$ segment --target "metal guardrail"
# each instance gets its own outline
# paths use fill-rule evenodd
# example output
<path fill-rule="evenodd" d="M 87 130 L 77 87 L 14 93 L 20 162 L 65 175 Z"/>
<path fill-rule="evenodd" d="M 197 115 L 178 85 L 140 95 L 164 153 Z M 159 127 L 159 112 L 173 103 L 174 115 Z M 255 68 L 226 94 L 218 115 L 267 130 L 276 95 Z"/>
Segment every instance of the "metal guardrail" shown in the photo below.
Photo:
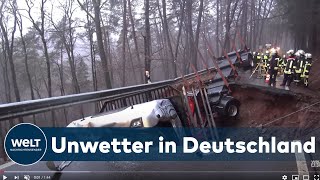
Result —
<path fill-rule="evenodd" d="M 182 77 L 180 77 L 175 79 L 162 81 L 149 84 L 144 84 L 126 87 L 105 90 L 78 94 L 70 95 L 48 98 L 33 100 L 4 104 L 0 105 L 0 121 L 16 118 L 57 109 L 69 107 L 75 105 L 113 99 L 131 94 L 149 90 L 154 89 L 165 87 L 182 81 Z M 195 73 L 184 76 L 185 79 L 189 79 L 194 77 Z M 203 74 L 207 72 L 207 70 L 203 70 L 198 72 L 199 74 Z M 208 70 L 215 70 L 215 68 L 211 68 Z"/>
<path fill-rule="evenodd" d="M 126 87 L 104 90 L 100 91 L 83 93 L 79 94 L 70 95 L 48 98 L 33 100 L 4 104 L 0 105 L 0 121 L 4 121 L 10 119 L 21 117 L 53 110 L 63 108 L 69 107 L 75 105 L 95 102 L 115 99 L 121 97 L 128 95 L 145 91 L 149 91 L 153 89 L 161 88 L 180 83 L 184 80 L 188 80 L 193 79 L 196 75 L 196 73 L 192 73 L 175 79 L 162 81 L 149 84 L 144 84 Z M 214 67 L 196 72 L 201 76 L 209 71 L 217 71 Z M 230 67 L 229 63 L 219 66 L 220 69 L 224 69 Z M 236 56 L 236 52 L 228 53 L 228 56 Z M 219 61 L 223 60 L 223 58 L 218 58 Z M 239 53 L 243 54 L 243 51 L 239 51 Z"/>

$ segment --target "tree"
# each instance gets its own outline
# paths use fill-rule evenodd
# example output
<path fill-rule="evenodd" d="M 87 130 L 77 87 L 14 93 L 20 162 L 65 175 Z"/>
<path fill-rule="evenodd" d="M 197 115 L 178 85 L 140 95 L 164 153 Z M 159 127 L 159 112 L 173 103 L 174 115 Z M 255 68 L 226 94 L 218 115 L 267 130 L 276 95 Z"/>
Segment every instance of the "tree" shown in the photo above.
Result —
<path fill-rule="evenodd" d="M 177 67 L 177 61 L 179 49 L 179 46 L 182 32 L 184 20 L 185 14 L 185 7 L 186 1 L 184 0 L 182 2 L 182 6 L 180 3 L 180 19 L 178 19 L 179 25 L 178 33 L 176 42 L 175 51 L 174 62 L 175 60 L 176 66 L 174 67 Z"/>
<path fill-rule="evenodd" d="M 3 33 L 1 33 L 1 54 L 0 59 L 1 57 L 1 64 L 3 80 L 4 82 L 3 81 L 4 86 L 5 96 L 6 101 L 4 101 L 8 103 L 12 102 L 11 93 L 10 81 L 9 77 L 8 62 L 6 47 L 5 46 Z"/>
<path fill-rule="evenodd" d="M 197 70 L 198 70 L 197 65 L 197 53 L 199 42 L 200 29 L 201 25 L 203 12 L 204 4 L 203 0 L 200 0 L 200 3 L 198 17 L 196 30 L 195 41 L 194 46 L 196 53 L 194 53 L 194 59 L 193 57 L 194 61 L 193 64 L 194 64 Z"/>
<path fill-rule="evenodd" d="M 127 24 L 126 17 L 127 19 L 126 13 L 127 15 L 127 10 L 126 6 L 127 4 L 126 0 L 123 0 L 123 21 L 122 38 L 122 63 L 123 61 L 122 65 L 123 67 L 122 74 L 122 86 L 125 86 L 126 82 L 126 47 L 127 31 Z"/>
<path fill-rule="evenodd" d="M 34 5 L 33 1 L 29 0 L 25 0 L 27 7 L 28 7 L 27 10 L 29 18 L 29 19 L 33 25 L 33 26 L 38 32 L 41 38 L 42 43 L 43 45 L 44 55 L 46 60 L 47 70 L 47 86 L 48 96 L 51 97 L 52 97 L 53 94 L 52 93 L 51 66 L 48 50 L 47 43 L 47 41 L 45 37 L 45 2 L 46 4 L 47 0 L 41 0 L 40 5 L 40 26 L 35 20 L 32 15 L 32 9 L 34 6 Z"/>
<path fill-rule="evenodd" d="M 134 19 L 132 13 L 132 4 L 130 0 L 128 0 L 128 13 L 130 18 L 130 22 L 132 31 L 132 37 L 134 42 L 135 52 L 136 56 L 140 66 L 142 66 L 142 61 L 140 56 L 138 42 L 135 28 L 135 24 Z M 142 82 L 144 81 L 143 77 L 143 73 L 140 72 L 139 75 L 140 73 L 140 81 Z"/>
<path fill-rule="evenodd" d="M 17 21 L 16 6 L 16 1 L 14 0 L 13 2 L 9 2 L 10 10 L 12 11 L 13 19 L 13 28 L 11 32 L 11 40 L 9 40 L 8 30 L 4 22 L 4 13 L 1 13 L 0 16 L 0 25 L 2 34 L 4 38 L 4 42 L 6 55 L 7 56 L 10 67 L 12 80 L 16 101 L 18 102 L 21 100 L 18 86 L 17 82 L 16 73 L 15 67 L 13 59 L 13 51 L 14 37 L 16 30 Z M 6 4 L 6 1 L 2 1 L 0 7 L 0 12 L 3 12 Z"/>
<path fill-rule="evenodd" d="M 29 71 L 28 54 L 26 44 L 26 42 L 23 33 L 23 21 L 21 15 L 19 11 L 17 11 L 19 18 L 17 22 L 19 29 L 20 35 L 23 51 L 24 59 L 24 63 L 27 76 L 27 79 L 29 84 L 31 99 L 34 100 L 35 98 L 33 87 L 33 85 L 30 70 Z"/>
<path fill-rule="evenodd" d="M 177 76 L 177 69 L 175 60 L 171 43 L 169 28 L 168 26 L 167 15 L 166 8 L 167 10 L 166 1 L 167 0 L 162 0 L 163 19 L 163 30 L 165 35 L 165 41 L 169 50 L 169 59 L 171 63 L 171 67 L 173 68 L 173 77 L 176 78 Z"/>
<path fill-rule="evenodd" d="M 217 37 L 216 38 L 216 52 L 218 56 L 219 54 L 219 45 L 218 47 L 219 41 L 219 35 L 220 37 L 219 33 L 219 29 L 220 17 L 220 0 L 217 0 L 216 7 L 216 18 L 217 16 L 216 21 L 216 26 L 215 33 Z"/>
<path fill-rule="evenodd" d="M 106 53 L 104 47 L 102 30 L 101 26 L 101 22 L 100 13 L 101 15 L 100 9 L 101 1 L 99 0 L 92 0 L 92 3 L 94 11 L 94 16 L 91 14 L 79 0 L 77 0 L 81 8 L 86 12 L 88 16 L 92 18 L 95 24 L 96 34 L 98 45 L 100 58 L 102 63 L 104 76 L 105 78 L 105 83 L 107 88 L 110 89 L 112 88 L 111 80 L 110 75 Z"/>
<path fill-rule="evenodd" d="M 42 43 L 43 45 L 44 55 L 46 60 L 47 72 L 47 84 L 45 84 L 48 92 L 48 96 L 51 97 L 53 96 L 52 89 L 51 69 L 51 64 L 48 51 L 47 41 L 45 35 L 45 2 L 46 4 L 47 0 L 41 0 L 40 5 L 40 20 L 41 18 L 40 25 L 36 22 L 32 15 L 32 9 L 34 6 L 34 5 L 33 1 L 29 0 L 25 0 L 27 7 L 27 11 L 29 19 L 33 25 L 33 26 L 38 32 L 41 38 Z M 51 111 L 52 124 L 54 128 L 56 125 L 56 123 L 54 111 Z"/>
<path fill-rule="evenodd" d="M 149 19 L 150 9 L 150 4 L 149 0 L 144 0 L 145 6 L 145 13 L 144 11 L 145 17 L 145 32 L 144 41 L 145 59 L 145 72 L 148 71 L 151 73 L 151 40 L 150 23 Z M 149 82 L 148 81 L 148 79 L 145 75 L 145 83 Z"/>
<path fill-rule="evenodd" d="M 192 6 L 193 2 L 187 0 L 186 3 L 186 25 L 185 23 L 186 31 L 186 38 L 187 44 L 186 42 L 187 50 L 187 57 L 190 57 L 192 61 L 187 62 L 187 64 L 183 67 L 187 67 L 185 69 L 185 74 L 188 73 L 189 69 L 189 63 L 193 63 L 194 53 L 195 50 L 193 46 L 194 40 L 193 31 L 192 14 Z"/>
<path fill-rule="evenodd" d="M 80 88 L 77 77 L 76 72 L 76 67 L 74 51 L 74 47 L 76 42 L 75 31 L 73 16 L 74 12 L 75 12 L 76 8 L 73 7 L 73 3 L 71 0 L 67 0 L 65 4 L 59 4 L 62 9 L 64 13 L 62 18 L 58 25 L 54 22 L 51 12 L 51 19 L 50 19 L 55 30 L 63 44 L 63 46 L 65 49 L 68 57 L 68 61 L 70 66 L 72 79 L 72 84 L 74 88 L 74 92 L 75 94 L 80 93 Z"/>

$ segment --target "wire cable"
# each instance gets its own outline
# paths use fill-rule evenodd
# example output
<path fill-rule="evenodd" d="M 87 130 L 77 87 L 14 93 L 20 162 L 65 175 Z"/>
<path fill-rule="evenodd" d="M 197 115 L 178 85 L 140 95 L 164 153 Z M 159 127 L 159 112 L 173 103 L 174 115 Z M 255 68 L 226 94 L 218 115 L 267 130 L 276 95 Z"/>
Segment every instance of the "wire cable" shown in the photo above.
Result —
<path fill-rule="evenodd" d="M 280 120 L 290 116 L 304 110 L 309 109 L 309 108 L 318 104 L 320 104 L 320 101 L 319 101 L 315 103 L 314 103 L 303 108 L 288 114 L 284 116 L 278 118 L 263 125 L 261 126 L 265 126 L 273 123 Z"/>

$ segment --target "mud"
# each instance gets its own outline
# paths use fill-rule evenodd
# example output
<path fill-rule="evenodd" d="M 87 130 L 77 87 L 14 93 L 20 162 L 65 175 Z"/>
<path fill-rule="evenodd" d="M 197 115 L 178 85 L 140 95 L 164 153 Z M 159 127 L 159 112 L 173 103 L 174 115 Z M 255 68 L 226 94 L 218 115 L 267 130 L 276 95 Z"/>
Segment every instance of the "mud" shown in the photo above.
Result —
<path fill-rule="evenodd" d="M 320 103 L 317 104 L 309 108 L 301 110 L 315 103 L 320 102 L 320 96 L 316 93 L 301 93 L 293 91 L 289 93 L 284 90 L 273 90 L 269 88 L 250 87 L 246 86 L 236 85 L 232 87 L 233 91 L 232 95 L 236 98 L 241 102 L 239 120 L 236 125 L 240 127 L 257 127 L 261 126 L 274 127 L 287 127 L 310 128 L 320 128 Z M 297 111 L 300 112 L 293 113 Z"/>
<path fill-rule="evenodd" d="M 314 62 L 313 61 L 312 67 L 310 73 L 310 79 L 309 84 L 310 82 L 309 88 L 316 91 L 320 92 L 320 70 L 319 72 L 320 66 L 320 61 L 318 56 Z"/>

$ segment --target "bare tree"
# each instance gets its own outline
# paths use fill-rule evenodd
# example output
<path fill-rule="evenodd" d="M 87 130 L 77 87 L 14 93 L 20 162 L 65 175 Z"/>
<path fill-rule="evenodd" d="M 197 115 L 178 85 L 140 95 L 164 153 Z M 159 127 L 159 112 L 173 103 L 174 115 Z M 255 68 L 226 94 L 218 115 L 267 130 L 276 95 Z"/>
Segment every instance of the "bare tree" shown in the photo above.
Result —
<path fill-rule="evenodd" d="M 225 41 L 223 47 L 226 51 L 229 51 L 230 49 L 230 36 L 231 26 L 234 21 L 236 11 L 239 1 L 240 0 L 236 0 L 234 4 L 232 10 L 231 8 L 232 4 L 232 0 L 227 0 L 226 3 L 227 3 L 226 14 L 225 31 Z"/>
<path fill-rule="evenodd" d="M 185 74 L 188 73 L 189 68 L 189 64 L 194 61 L 193 60 L 195 51 L 193 46 L 194 40 L 193 31 L 192 14 L 192 9 L 193 1 L 186 0 L 186 25 L 185 23 L 186 30 L 186 38 L 187 44 L 186 42 L 187 50 L 187 57 L 189 57 L 191 58 L 191 62 L 189 59 L 189 62 L 185 62 L 186 64 L 184 65 L 185 69 Z"/>
<path fill-rule="evenodd" d="M 215 33 L 217 37 L 216 38 L 216 52 L 219 56 L 219 45 L 218 47 L 219 41 L 219 35 L 220 37 L 219 33 L 220 13 L 220 0 L 217 0 L 216 7 L 216 11 L 217 15 L 215 16 L 217 16 L 216 21 L 216 26 Z"/>
<path fill-rule="evenodd" d="M 132 13 L 132 9 L 131 7 L 132 5 L 130 0 L 128 0 L 128 9 L 129 13 L 130 21 L 132 32 L 133 39 L 135 48 L 135 53 L 140 66 L 142 67 L 142 61 L 140 57 L 139 47 L 138 44 L 135 28 L 135 24 L 134 19 Z M 143 73 L 142 72 L 138 73 L 140 74 L 140 79 L 142 83 L 144 81 L 143 77 Z"/>
<path fill-rule="evenodd" d="M 151 71 L 151 40 L 150 23 L 149 19 L 150 9 L 150 4 L 149 0 L 144 0 L 145 2 L 145 32 L 144 41 L 145 59 L 145 71 L 149 71 L 151 74 L 150 69 Z M 145 77 L 145 83 L 149 82 L 148 81 L 147 77 Z"/>
<path fill-rule="evenodd" d="M 174 59 L 176 63 L 177 66 L 177 62 L 179 47 L 180 41 L 182 32 L 184 19 L 185 15 L 185 7 L 186 1 L 184 0 L 182 2 L 182 6 L 180 3 L 180 11 L 179 28 L 178 33 L 177 40 L 175 48 L 175 54 Z"/>
<path fill-rule="evenodd" d="M 87 15 L 93 19 L 95 24 L 96 34 L 98 45 L 100 58 L 102 63 L 104 76 L 105 78 L 105 83 L 107 88 L 111 89 L 112 87 L 110 75 L 106 53 L 104 47 L 102 30 L 101 25 L 100 11 L 101 9 L 100 4 L 101 6 L 101 1 L 99 0 L 92 0 L 92 3 L 94 11 L 94 16 L 91 14 L 79 0 L 77 0 L 80 6 L 87 14 Z"/>
<path fill-rule="evenodd" d="M 76 37 L 74 36 L 75 32 L 75 28 L 73 25 L 73 13 L 77 9 L 73 7 L 73 3 L 71 0 L 67 0 L 65 4 L 59 4 L 62 9 L 64 13 L 62 18 L 58 26 L 54 21 L 52 15 L 53 14 L 51 11 L 51 17 L 50 19 L 53 26 L 60 39 L 62 42 L 67 54 L 71 72 L 72 82 L 74 90 L 74 93 L 80 93 L 80 88 L 76 73 L 76 68 L 74 52 L 74 48 L 76 40 Z"/>
<path fill-rule="evenodd" d="M 4 38 L 4 42 L 6 53 L 10 67 L 12 80 L 15 96 L 17 102 L 21 101 L 20 94 L 17 82 L 16 73 L 15 67 L 13 59 L 13 51 L 14 37 L 16 30 L 17 21 L 16 6 L 16 2 L 15 0 L 11 3 L 10 1 L 9 5 L 13 15 L 13 27 L 11 33 L 11 40 L 9 40 L 9 37 L 8 30 L 5 24 L 4 19 L 4 13 L 1 13 L 0 16 L 0 25 L 2 33 Z M 1 1 L 0 10 L 2 12 L 3 12 L 6 4 L 6 1 Z M 7 11 L 9 10 L 8 8 Z"/>
<path fill-rule="evenodd" d="M 122 86 L 124 87 L 126 84 L 126 46 L 127 30 L 127 23 L 126 18 L 127 10 L 126 6 L 127 4 L 126 0 L 123 0 L 123 19 L 122 17 L 123 22 L 122 37 L 122 64 L 123 68 L 122 73 Z M 134 72 L 134 69 L 133 70 Z"/>
<path fill-rule="evenodd" d="M 169 51 L 169 57 L 171 64 L 170 68 L 171 66 L 173 69 L 173 76 L 174 78 L 177 77 L 177 69 L 175 60 L 172 47 L 170 36 L 169 28 L 168 26 L 167 15 L 166 8 L 167 10 L 166 4 L 166 0 L 162 0 L 163 19 L 163 29 L 165 36 L 165 41 L 167 45 L 167 47 Z"/>
<path fill-rule="evenodd" d="M 25 0 L 26 3 L 28 8 L 27 10 L 29 18 L 29 19 L 33 25 L 33 26 L 38 32 L 41 38 L 42 44 L 43 44 L 44 54 L 46 60 L 47 70 L 47 84 L 48 96 L 51 97 L 52 97 L 52 93 L 51 66 L 50 60 L 48 52 L 47 41 L 45 37 L 45 2 L 46 4 L 47 0 L 41 0 L 40 7 L 40 18 L 41 16 L 40 26 L 33 17 L 32 14 L 32 9 L 34 6 L 34 2 L 30 0 Z"/>
<path fill-rule="evenodd" d="M 22 18 L 20 12 L 15 9 L 19 17 L 19 20 L 18 18 L 17 22 L 19 29 L 21 41 L 23 50 L 24 60 L 25 69 L 27 74 L 27 80 L 29 85 L 31 98 L 33 101 L 35 98 L 33 87 L 32 79 L 31 74 L 29 69 L 28 56 L 26 44 L 26 42 L 24 38 L 23 31 L 23 25 Z M 36 119 L 34 114 L 33 117 L 33 123 L 36 124 Z"/>
<path fill-rule="evenodd" d="M 203 0 L 200 0 L 199 12 L 198 15 L 197 24 L 195 38 L 195 42 L 193 47 L 196 49 L 194 55 L 194 59 L 193 57 L 194 62 L 193 63 L 196 68 L 197 69 L 198 69 L 197 66 L 197 53 L 198 55 L 197 51 L 199 42 L 200 29 L 202 20 L 203 11 L 204 7 L 204 3 Z"/>
<path fill-rule="evenodd" d="M 39 34 L 43 45 L 44 55 L 46 60 L 47 72 L 47 81 L 49 82 L 45 83 L 48 93 L 48 96 L 51 97 L 53 96 L 52 89 L 51 69 L 51 64 L 48 51 L 47 41 L 45 35 L 45 2 L 46 4 L 47 0 L 41 0 L 40 7 L 40 26 L 35 20 L 32 15 L 32 9 L 34 6 L 34 4 L 32 0 L 25 0 L 27 7 L 27 11 L 29 19 L 33 25 L 33 27 L 37 30 Z M 54 111 L 51 111 L 52 124 L 54 128 L 56 125 L 56 123 Z"/>
<path fill-rule="evenodd" d="M 31 98 L 32 100 L 36 98 L 35 97 L 33 87 L 32 79 L 31 74 L 29 68 L 28 58 L 28 54 L 26 44 L 26 42 L 24 38 L 23 31 L 23 23 L 21 15 L 19 11 L 17 11 L 19 18 L 17 22 L 18 24 L 20 35 L 22 46 L 23 48 L 24 62 L 25 67 L 27 75 L 27 79 L 29 84 Z"/>
<path fill-rule="evenodd" d="M 12 102 L 11 93 L 10 81 L 9 76 L 8 65 L 8 61 L 5 44 L 4 41 L 4 37 L 2 32 L 1 35 L 1 55 L 2 53 L 1 60 L 2 58 L 1 64 L 3 80 L 4 87 L 5 93 L 6 102 L 8 103 Z"/>

